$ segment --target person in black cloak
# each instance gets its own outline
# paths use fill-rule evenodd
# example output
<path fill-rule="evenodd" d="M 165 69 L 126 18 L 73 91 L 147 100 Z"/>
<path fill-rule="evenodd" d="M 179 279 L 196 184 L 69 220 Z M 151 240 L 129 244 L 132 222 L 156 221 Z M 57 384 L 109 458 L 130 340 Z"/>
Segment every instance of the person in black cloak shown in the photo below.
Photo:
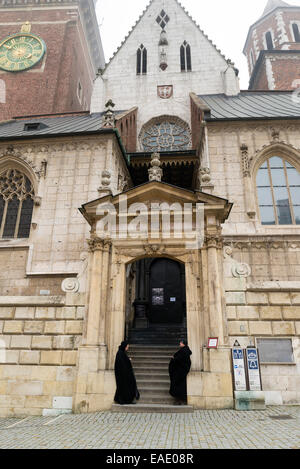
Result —
<path fill-rule="evenodd" d="M 191 361 L 190 357 L 192 353 L 187 344 L 187 341 L 181 339 L 180 344 L 180 350 L 176 352 L 171 360 L 169 365 L 170 385 L 170 393 L 175 399 L 175 405 L 181 405 L 186 404 L 187 398 L 187 376 L 190 370 L 191 366 Z"/>
<path fill-rule="evenodd" d="M 136 381 L 131 362 L 126 352 L 128 351 L 129 347 L 128 341 L 123 341 L 119 347 L 118 351 L 116 355 L 115 364 L 115 375 L 117 388 L 114 399 L 115 402 L 122 405 L 127 404 L 136 404 L 135 400 L 140 398 L 139 391 L 138 392 Z"/>

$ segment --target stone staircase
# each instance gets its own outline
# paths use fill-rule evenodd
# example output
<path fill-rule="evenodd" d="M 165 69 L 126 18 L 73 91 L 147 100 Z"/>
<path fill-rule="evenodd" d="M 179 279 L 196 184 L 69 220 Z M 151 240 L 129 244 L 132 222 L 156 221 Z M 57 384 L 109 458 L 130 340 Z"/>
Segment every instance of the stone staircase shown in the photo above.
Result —
<path fill-rule="evenodd" d="M 179 340 L 187 338 L 187 333 L 186 324 L 185 323 L 181 324 L 150 324 L 148 328 L 142 329 L 136 329 L 134 328 L 129 331 L 129 341 L 131 344 L 142 345 L 169 345 L 175 347 L 175 352 L 179 347 Z"/>
<path fill-rule="evenodd" d="M 179 347 L 172 345 L 145 345 L 135 344 L 130 346 L 128 354 L 131 359 L 140 395 L 140 399 L 136 405 L 129 405 L 125 406 L 113 405 L 112 410 L 116 412 L 157 412 L 161 413 L 172 412 L 182 413 L 193 412 L 192 406 L 182 406 L 174 405 L 174 398 L 169 394 L 170 382 L 168 368 L 170 360 Z"/>

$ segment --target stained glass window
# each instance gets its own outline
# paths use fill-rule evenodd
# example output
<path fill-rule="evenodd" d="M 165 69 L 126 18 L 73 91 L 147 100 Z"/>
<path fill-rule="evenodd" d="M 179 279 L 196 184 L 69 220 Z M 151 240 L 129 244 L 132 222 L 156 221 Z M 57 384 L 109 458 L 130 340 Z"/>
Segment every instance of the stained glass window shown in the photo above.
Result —
<path fill-rule="evenodd" d="M 295 224 L 300 225 L 300 173 L 291 164 L 279 157 L 275 156 L 268 159 L 260 168 L 257 174 L 257 181 L 256 179 L 261 222 L 264 225 L 288 225 Z"/>
<path fill-rule="evenodd" d="M 15 169 L 9 169 L 0 176 L 0 238 L 28 238 L 30 233 L 30 229 L 34 200 L 34 192 L 33 187 L 29 179 L 22 173 Z"/>
<path fill-rule="evenodd" d="M 159 152 L 187 150 L 191 148 L 191 134 L 188 125 L 183 122 L 176 119 L 171 119 L 158 121 L 147 126 L 142 130 L 141 139 L 141 143 L 144 150 L 148 152 L 157 151 Z"/>

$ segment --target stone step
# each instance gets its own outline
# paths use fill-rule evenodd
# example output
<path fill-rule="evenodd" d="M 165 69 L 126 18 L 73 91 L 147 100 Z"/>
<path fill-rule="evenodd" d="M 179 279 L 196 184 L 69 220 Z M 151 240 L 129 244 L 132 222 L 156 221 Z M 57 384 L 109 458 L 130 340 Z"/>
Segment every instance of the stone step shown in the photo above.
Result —
<path fill-rule="evenodd" d="M 141 377 L 141 375 L 145 377 L 147 378 L 145 379 L 151 378 L 156 379 L 165 378 L 165 379 L 169 378 L 169 374 L 168 369 L 164 368 L 149 368 L 141 366 L 142 367 L 134 367 L 134 373 L 137 378 Z"/>
<path fill-rule="evenodd" d="M 161 365 L 168 365 L 170 361 L 170 357 L 160 357 L 156 358 L 150 357 L 133 357 L 132 360 L 133 367 L 134 365 L 138 365 L 144 363 L 145 365 L 152 364 L 153 364 L 153 366 L 160 364 Z"/>
<path fill-rule="evenodd" d="M 162 398 L 168 397 L 169 399 L 170 395 L 169 392 L 170 386 L 164 387 L 156 387 L 152 386 L 146 387 L 140 387 L 139 385 L 138 389 L 142 399 L 150 397 L 164 397 Z"/>
<path fill-rule="evenodd" d="M 168 404 L 172 405 L 174 404 L 174 400 L 171 395 L 166 395 L 164 396 L 156 393 L 151 395 L 141 396 L 140 400 L 139 401 L 140 404 L 150 403 L 151 404 Z"/>
<path fill-rule="evenodd" d="M 166 377 L 162 377 L 161 379 L 154 379 L 153 377 L 143 378 L 142 379 L 138 376 L 139 377 L 136 376 L 138 384 L 143 387 L 154 386 L 170 386 L 170 379 Z"/>
<path fill-rule="evenodd" d="M 170 350 L 146 350 L 142 348 L 139 351 L 138 349 L 130 350 L 128 353 L 129 356 L 138 356 L 140 355 L 148 357 L 154 357 L 165 356 L 163 357 L 174 355 L 174 354 L 177 350 L 176 349 Z"/>
<path fill-rule="evenodd" d="M 112 412 L 125 413 L 173 413 L 171 414 L 178 413 L 193 413 L 194 411 L 193 406 L 182 406 L 170 405 L 164 404 L 165 405 L 156 404 L 145 404 L 139 403 L 135 405 L 122 405 L 114 404 L 111 409 Z"/>
<path fill-rule="evenodd" d="M 169 382 L 169 374 L 166 372 L 157 372 L 152 371 L 151 374 L 149 372 L 145 373 L 143 372 L 135 371 L 135 376 L 137 380 L 146 380 L 148 381 L 153 379 L 155 380 L 159 380 L 161 379 L 166 381 L 168 380 Z"/>
<path fill-rule="evenodd" d="M 164 353 L 170 353 L 174 354 L 178 349 L 179 351 L 179 347 L 169 346 L 155 345 L 153 346 L 149 345 L 145 345 L 139 344 L 141 345 L 135 344 L 130 344 L 129 354 L 133 352 L 133 353 L 137 353 L 141 352 L 146 353 L 151 353 L 155 354 Z"/>

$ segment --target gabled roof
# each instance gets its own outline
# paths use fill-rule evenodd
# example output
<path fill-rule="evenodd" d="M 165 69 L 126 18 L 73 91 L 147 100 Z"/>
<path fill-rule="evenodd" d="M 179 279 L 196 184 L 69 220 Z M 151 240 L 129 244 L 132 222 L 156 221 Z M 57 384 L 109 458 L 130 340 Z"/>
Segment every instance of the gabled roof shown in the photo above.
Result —
<path fill-rule="evenodd" d="M 164 202 L 171 204 L 178 202 L 182 206 L 186 203 L 191 203 L 193 204 L 200 203 L 204 204 L 206 211 L 213 210 L 219 215 L 223 224 L 229 216 L 233 205 L 226 199 L 200 191 L 190 190 L 171 185 L 164 182 L 150 181 L 140 185 L 129 189 L 121 194 L 114 195 L 110 194 L 84 204 L 79 209 L 79 210 L 91 226 L 97 219 L 101 219 L 104 214 L 96 209 L 100 206 L 110 203 L 115 206 L 118 214 L 121 201 L 124 201 L 124 193 L 127 197 L 126 201 L 128 209 L 132 204 L 139 203 L 143 203 L 151 210 L 151 203 L 157 203 L 158 200 L 161 205 Z"/>
<path fill-rule="evenodd" d="M 112 61 L 126 42 L 127 40 L 136 28 L 148 11 L 151 6 L 156 0 L 150 0 L 150 2 L 126 36 L 116 51 L 113 55 L 109 60 L 105 67 L 106 68 L 102 71 L 102 75 L 103 74 Z M 224 59 L 226 62 L 234 64 L 231 60 L 226 58 L 226 56 L 222 54 L 220 49 L 218 49 L 216 45 L 213 42 L 204 32 L 188 12 L 181 3 L 177 0 L 173 0 L 184 12 L 190 19 L 198 29 L 211 44 L 216 50 Z"/>
<path fill-rule="evenodd" d="M 207 95 L 200 95 L 199 97 L 206 106 L 210 109 L 210 113 L 206 110 L 205 115 L 205 121 L 225 121 L 256 120 L 279 119 L 300 119 L 300 107 L 298 103 L 293 100 L 293 91 L 242 91 L 236 96 L 226 96 L 225 94 Z"/>

